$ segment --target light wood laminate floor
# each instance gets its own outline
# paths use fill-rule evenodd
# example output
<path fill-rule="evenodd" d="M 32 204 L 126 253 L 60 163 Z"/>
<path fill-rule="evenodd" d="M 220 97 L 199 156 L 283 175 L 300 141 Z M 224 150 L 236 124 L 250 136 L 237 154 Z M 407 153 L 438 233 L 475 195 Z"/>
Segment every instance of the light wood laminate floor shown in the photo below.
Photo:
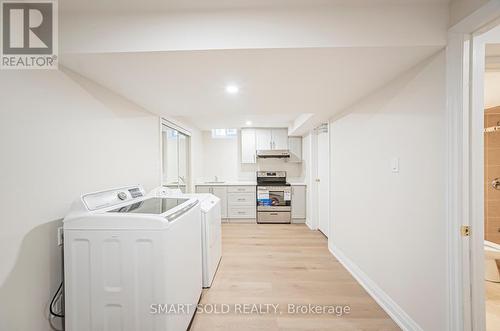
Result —
<path fill-rule="evenodd" d="M 253 330 L 368 330 L 400 330 L 391 319 L 328 251 L 326 238 L 317 231 L 312 231 L 302 224 L 283 225 L 271 224 L 267 225 L 251 224 L 223 224 L 223 257 L 212 288 L 204 291 L 201 304 L 216 304 L 207 307 L 229 307 L 230 312 L 217 314 L 197 313 L 190 330 L 234 330 L 238 331 Z M 350 313 L 340 317 L 329 313 L 289 314 L 287 304 L 301 304 L 350 306 Z M 258 313 L 244 314 L 235 312 L 237 306 L 241 308 L 243 304 L 279 304 L 278 313 L 274 313 L 274 308 L 267 309 L 262 305 Z"/>
<path fill-rule="evenodd" d="M 486 302 L 485 306 L 486 314 L 486 321 L 487 331 L 496 331 L 500 330 L 500 283 L 485 281 L 486 295 Z"/>

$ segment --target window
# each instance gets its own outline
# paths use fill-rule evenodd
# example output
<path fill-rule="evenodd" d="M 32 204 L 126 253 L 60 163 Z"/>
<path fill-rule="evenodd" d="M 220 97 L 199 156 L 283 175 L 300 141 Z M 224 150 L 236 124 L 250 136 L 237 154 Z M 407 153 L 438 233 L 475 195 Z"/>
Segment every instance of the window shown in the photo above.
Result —
<path fill-rule="evenodd" d="M 237 129 L 212 129 L 212 138 L 229 138 L 236 137 L 237 135 Z"/>

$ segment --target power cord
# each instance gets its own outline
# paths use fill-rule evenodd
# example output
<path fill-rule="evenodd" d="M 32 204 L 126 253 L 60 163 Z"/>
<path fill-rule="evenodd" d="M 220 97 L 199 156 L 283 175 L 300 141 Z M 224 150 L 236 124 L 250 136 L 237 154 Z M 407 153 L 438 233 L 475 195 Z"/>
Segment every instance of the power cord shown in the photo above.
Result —
<path fill-rule="evenodd" d="M 63 282 L 62 281 L 58 289 L 54 295 L 52 299 L 49 307 L 50 313 L 53 316 L 61 318 L 64 318 L 64 314 L 62 310 L 62 312 L 57 312 L 56 314 L 54 307 L 56 303 L 60 300 L 61 300 L 63 294 L 62 290 L 63 286 Z"/>

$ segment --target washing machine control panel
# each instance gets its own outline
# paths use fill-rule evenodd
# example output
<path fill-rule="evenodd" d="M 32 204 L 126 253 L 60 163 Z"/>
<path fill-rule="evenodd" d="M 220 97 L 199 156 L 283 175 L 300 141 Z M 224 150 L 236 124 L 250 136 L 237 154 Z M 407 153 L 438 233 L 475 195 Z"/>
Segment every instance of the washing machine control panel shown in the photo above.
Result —
<path fill-rule="evenodd" d="M 132 187 L 127 187 L 111 190 L 87 194 L 82 196 L 82 200 L 85 206 L 88 210 L 94 210 L 114 206 L 124 202 L 125 201 L 131 200 L 142 197 L 146 194 L 144 190 L 141 186 L 134 186 Z"/>
<path fill-rule="evenodd" d="M 127 193 L 126 193 L 122 191 L 123 192 L 119 192 L 117 195 L 118 198 L 123 201 L 124 199 L 125 201 L 128 197 Z"/>

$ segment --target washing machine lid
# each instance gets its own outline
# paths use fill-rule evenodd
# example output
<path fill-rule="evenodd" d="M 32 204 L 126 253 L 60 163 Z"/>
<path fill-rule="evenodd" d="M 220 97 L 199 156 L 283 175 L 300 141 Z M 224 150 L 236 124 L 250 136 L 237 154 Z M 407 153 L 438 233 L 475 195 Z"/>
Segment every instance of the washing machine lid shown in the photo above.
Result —
<path fill-rule="evenodd" d="M 188 201 L 190 199 L 182 198 L 165 198 L 153 197 L 124 206 L 112 210 L 106 211 L 109 213 L 126 213 L 149 214 L 153 214 L 155 215 L 162 214 Z"/>

